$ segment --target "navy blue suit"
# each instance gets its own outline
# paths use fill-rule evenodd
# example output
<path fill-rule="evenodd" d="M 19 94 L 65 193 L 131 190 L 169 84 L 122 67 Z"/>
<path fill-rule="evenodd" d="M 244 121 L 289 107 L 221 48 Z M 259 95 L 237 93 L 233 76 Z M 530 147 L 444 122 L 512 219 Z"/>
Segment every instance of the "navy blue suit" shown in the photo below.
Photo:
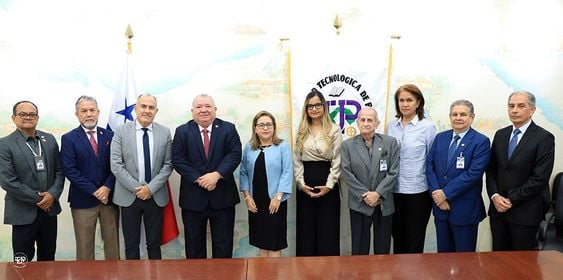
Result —
<path fill-rule="evenodd" d="M 450 206 L 449 211 L 439 209 L 437 205 L 433 205 L 433 213 L 437 230 L 438 252 L 475 251 L 478 224 L 485 218 L 485 210 L 482 198 L 483 175 L 487 167 L 491 155 L 490 148 L 490 140 L 482 134 L 470 128 L 460 141 L 452 158 L 448 159 L 448 151 L 453 135 L 453 130 L 441 132 L 436 136 L 426 162 L 426 174 L 430 193 L 438 189 L 442 189 Z M 464 161 L 463 168 L 456 167 L 457 157 L 463 157 Z"/>
<path fill-rule="evenodd" d="M 99 127 L 96 129 L 97 135 L 97 146 L 98 154 L 97 157 L 89 141 L 89 137 L 83 127 L 79 126 L 62 136 L 61 143 L 60 161 L 63 173 L 68 179 L 70 183 L 68 200 L 70 204 L 75 232 L 76 248 L 76 254 L 77 260 L 95 260 L 95 242 L 96 226 L 98 219 L 103 242 L 105 260 L 112 260 L 119 259 L 119 230 L 118 226 L 119 216 L 119 209 L 112 202 L 113 192 L 116 180 L 110 169 L 110 146 L 114 132 Z M 108 205 L 104 205 L 93 193 L 103 186 L 109 188 Z"/>
<path fill-rule="evenodd" d="M 111 204 L 115 181 L 115 176 L 111 173 L 109 157 L 110 153 L 110 144 L 114 133 L 101 127 L 97 127 L 98 157 L 96 157 L 93 150 L 90 145 L 88 137 L 83 128 L 79 126 L 62 136 L 61 141 L 61 145 L 60 160 L 63 172 L 70 182 L 70 186 L 68 199 L 71 208 L 91 208 L 101 203 L 93 194 L 100 186 L 106 186 L 112 190 L 108 199 Z"/>
<path fill-rule="evenodd" d="M 234 207 L 240 200 L 233 173 L 241 162 L 242 151 L 240 138 L 233 124 L 216 118 L 212 124 L 209 149 L 209 157 L 206 161 L 201 133 L 198 124 L 192 120 L 176 129 L 173 142 L 172 160 L 174 168 L 181 176 L 181 183 L 179 204 L 182 209 L 186 240 L 186 258 L 206 258 L 206 237 L 207 219 L 211 223 L 213 250 L 213 258 L 232 257 L 234 222 Z M 223 177 L 218 181 L 215 190 L 209 191 L 203 188 L 195 181 L 201 176 L 214 171 L 219 172 Z"/>

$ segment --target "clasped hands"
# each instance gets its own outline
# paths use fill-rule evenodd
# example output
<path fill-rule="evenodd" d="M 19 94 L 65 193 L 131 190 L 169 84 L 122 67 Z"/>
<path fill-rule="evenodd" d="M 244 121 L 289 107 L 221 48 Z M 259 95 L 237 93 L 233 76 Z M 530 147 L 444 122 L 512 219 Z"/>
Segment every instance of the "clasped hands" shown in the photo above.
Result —
<path fill-rule="evenodd" d="M 367 205 L 371 207 L 375 207 L 381 204 L 381 200 L 380 199 L 381 197 L 379 193 L 375 191 L 368 191 L 370 192 L 365 192 L 362 196 L 363 200 Z"/>
<path fill-rule="evenodd" d="M 442 189 L 438 189 L 438 190 L 433 191 L 431 195 L 434 202 L 441 210 L 447 211 L 451 210 L 450 204 L 449 203 Z"/>
<path fill-rule="evenodd" d="M 325 186 L 319 186 L 311 187 L 307 185 L 305 185 L 301 188 L 301 192 L 302 191 L 312 198 L 318 198 L 323 196 L 327 194 L 331 189 Z M 315 192 L 315 190 L 319 190 L 319 192 Z"/>
<path fill-rule="evenodd" d="M 55 198 L 48 192 L 38 192 L 38 195 L 42 197 L 42 199 L 38 202 L 35 204 L 44 211 L 47 212 L 51 210 L 52 205 L 55 201 Z"/>
<path fill-rule="evenodd" d="M 148 185 L 142 185 L 136 188 L 136 190 L 137 190 L 135 194 L 137 198 L 141 199 L 142 200 L 147 200 L 151 198 L 152 197 L 152 193 Z"/>
<path fill-rule="evenodd" d="M 102 186 L 96 190 L 93 194 L 99 201 L 106 205 L 108 204 L 108 200 L 111 189 L 105 186 Z"/>
<path fill-rule="evenodd" d="M 201 187 L 209 191 L 211 191 L 215 189 L 218 181 L 222 177 L 220 173 L 216 171 L 201 175 L 196 181 L 199 185 Z"/>
<path fill-rule="evenodd" d="M 509 198 L 504 197 L 498 194 L 492 197 L 492 199 L 491 199 L 496 209 L 499 213 L 503 213 L 507 211 L 511 208 L 512 208 L 512 204 Z"/>

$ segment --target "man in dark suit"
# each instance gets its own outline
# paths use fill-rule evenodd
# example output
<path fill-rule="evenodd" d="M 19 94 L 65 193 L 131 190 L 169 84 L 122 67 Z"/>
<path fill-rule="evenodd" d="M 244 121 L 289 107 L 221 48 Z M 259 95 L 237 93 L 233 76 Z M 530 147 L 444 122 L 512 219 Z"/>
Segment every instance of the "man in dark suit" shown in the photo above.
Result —
<path fill-rule="evenodd" d="M 64 174 L 70 182 L 69 199 L 74 227 L 76 246 L 76 260 L 95 260 L 95 236 L 97 220 L 100 219 L 100 226 L 101 236 L 104 243 L 104 254 L 106 260 L 119 260 L 119 241 L 118 232 L 119 210 L 112 201 L 115 178 L 110 169 L 110 144 L 114 133 L 97 126 L 99 111 L 96 99 L 89 96 L 81 96 L 75 103 L 76 110 L 75 114 L 81 125 L 62 136 L 61 143 L 60 162 Z"/>
<path fill-rule="evenodd" d="M 376 133 L 379 122 L 376 111 L 370 107 L 365 107 L 358 113 L 357 124 L 361 134 L 346 140 L 341 147 L 341 164 L 343 177 L 348 187 L 348 205 L 350 209 L 350 216 L 352 247 L 352 255 L 368 255 L 370 248 L 370 229 L 373 225 L 374 254 L 390 254 L 392 215 L 394 211 L 393 191 L 396 184 L 399 171 L 399 146 L 395 138 L 389 136 Z"/>
<path fill-rule="evenodd" d="M 489 209 L 492 237 L 492 251 L 521 250 L 533 250 L 536 246 L 536 234 L 540 223 L 544 216 L 548 201 L 545 196 L 548 192 L 549 180 L 554 164 L 554 135 L 532 122 L 536 100 L 532 93 L 525 91 L 516 91 L 509 96 L 508 103 L 508 112 L 512 125 L 499 130 L 495 134 L 491 149 L 492 155 L 486 175 L 487 189 L 491 202 Z"/>
<path fill-rule="evenodd" d="M 169 196 L 166 185 L 169 176 L 172 171 L 171 154 L 172 141 L 169 129 L 155 122 L 154 117 L 158 111 L 156 98 L 148 94 L 143 94 L 138 97 L 135 107 L 136 121 L 123 124 L 115 129 L 115 133 L 111 143 L 110 165 L 112 171 L 116 178 L 113 202 L 121 207 L 122 228 L 125 245 L 126 259 L 140 259 L 140 251 L 139 247 L 141 234 L 141 220 L 144 222 L 148 259 L 161 259 L 161 247 L 163 207 L 168 203 Z"/>
<path fill-rule="evenodd" d="M 426 162 L 426 175 L 430 193 L 434 201 L 433 212 L 436 231 L 438 252 L 474 252 L 476 248 L 478 225 L 485 217 L 485 209 L 482 197 L 483 175 L 490 159 L 490 142 L 488 138 L 471 127 L 475 116 L 473 104 L 466 100 L 459 100 L 452 103 L 450 107 L 450 118 L 452 129 L 440 133 L 436 136 Z"/>
<path fill-rule="evenodd" d="M 211 224 L 212 258 L 232 258 L 235 210 L 234 206 L 240 201 L 233 174 L 241 160 L 241 144 L 239 136 L 233 124 L 216 118 L 216 106 L 212 97 L 203 93 L 195 97 L 192 104 L 192 113 L 193 119 L 177 128 L 174 136 L 172 161 L 175 169 L 181 176 L 181 184 L 179 204 L 182 209 L 182 216 L 185 233 L 185 249 L 187 258 L 206 258 L 206 232 L 208 220 Z"/>
<path fill-rule="evenodd" d="M 12 224 L 12 245 L 14 258 L 33 260 L 35 253 L 35 246 L 37 246 L 37 261 L 51 261 L 55 259 L 57 235 L 57 215 L 62 211 L 58 200 L 63 190 L 64 182 L 64 177 L 59 165 L 59 150 L 58 145 L 53 135 L 36 129 L 39 118 L 37 105 L 29 101 L 21 101 L 14 104 L 12 119 L 17 129 L 9 135 L 0 139 L 0 185 L 6 191 L 4 215 L 4 224 Z"/>

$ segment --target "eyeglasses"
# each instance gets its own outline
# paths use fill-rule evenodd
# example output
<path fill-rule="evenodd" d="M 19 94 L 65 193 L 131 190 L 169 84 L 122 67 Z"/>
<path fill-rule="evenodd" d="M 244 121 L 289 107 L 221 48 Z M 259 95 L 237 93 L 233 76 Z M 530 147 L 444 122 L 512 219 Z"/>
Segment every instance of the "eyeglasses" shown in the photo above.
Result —
<path fill-rule="evenodd" d="M 265 129 L 267 128 L 268 129 L 272 128 L 274 126 L 273 123 L 258 123 L 257 125 L 256 123 L 256 128 Z"/>
<path fill-rule="evenodd" d="M 321 103 L 318 103 L 314 104 L 307 104 L 307 110 L 311 110 L 315 109 L 319 110 L 319 109 L 323 108 L 323 104 Z"/>
<path fill-rule="evenodd" d="M 32 119 L 36 119 L 38 116 L 38 114 L 33 112 L 31 113 L 20 112 L 20 113 L 15 114 L 22 119 L 28 119 L 26 118 Z"/>

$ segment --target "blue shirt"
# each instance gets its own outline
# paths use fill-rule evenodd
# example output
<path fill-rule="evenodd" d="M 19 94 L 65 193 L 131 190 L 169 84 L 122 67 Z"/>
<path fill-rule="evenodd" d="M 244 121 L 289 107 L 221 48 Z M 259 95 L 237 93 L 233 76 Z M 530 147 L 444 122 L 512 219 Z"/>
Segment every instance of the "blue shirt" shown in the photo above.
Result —
<path fill-rule="evenodd" d="M 431 148 L 434 139 L 436 134 L 436 129 L 433 123 L 426 119 L 419 120 L 417 116 L 403 127 L 401 123 L 401 119 L 396 119 L 390 122 L 387 126 L 387 134 L 397 139 L 400 146 L 400 169 L 397 186 L 396 185 L 394 193 L 414 194 L 424 192 L 428 190 L 425 172 L 425 165 L 426 157 Z"/>
<path fill-rule="evenodd" d="M 531 123 L 531 118 L 527 123 L 523 125 L 519 128 L 518 129 L 522 132 L 518 135 L 514 136 L 514 134 L 513 133 L 516 128 L 513 124 L 513 127 L 512 132 L 509 141 L 510 143 L 510 139 L 511 141 L 513 137 L 518 137 L 517 141 L 517 145 L 519 143 L 526 131 L 530 125 Z"/>

